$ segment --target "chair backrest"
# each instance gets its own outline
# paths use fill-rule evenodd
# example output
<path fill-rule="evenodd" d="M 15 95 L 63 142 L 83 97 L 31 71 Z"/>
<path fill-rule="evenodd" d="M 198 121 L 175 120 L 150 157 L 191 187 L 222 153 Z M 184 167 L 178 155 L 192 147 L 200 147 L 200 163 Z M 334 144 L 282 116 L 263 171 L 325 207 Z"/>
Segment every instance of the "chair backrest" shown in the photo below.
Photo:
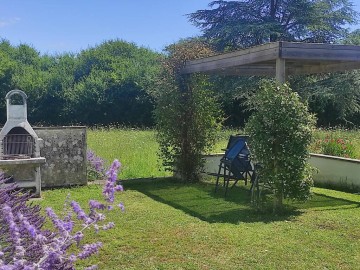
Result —
<path fill-rule="evenodd" d="M 224 155 L 224 159 L 225 158 L 228 160 L 232 160 L 236 158 L 244 149 L 246 147 L 246 143 L 244 139 L 237 139 L 236 142 L 233 143 L 230 148 L 228 148 Z"/>
<path fill-rule="evenodd" d="M 245 173 L 253 170 L 249 156 L 250 152 L 246 142 L 248 136 L 242 135 L 231 135 L 228 144 L 228 148 L 224 155 L 223 159 L 227 161 L 225 166 L 227 166 L 235 177 L 240 179 L 245 177 Z"/>
<path fill-rule="evenodd" d="M 247 158 L 250 154 L 250 151 L 247 144 L 247 141 L 249 137 L 248 135 L 230 135 L 230 137 L 226 148 L 228 152 L 232 147 L 233 146 L 239 141 L 245 141 L 245 147 L 238 153 L 242 156 L 246 156 Z"/>
<path fill-rule="evenodd" d="M 232 148 L 230 147 L 239 140 L 243 140 L 248 141 L 246 140 L 250 137 L 247 135 L 242 135 L 239 134 L 235 135 L 230 135 L 228 143 L 226 149 Z"/>

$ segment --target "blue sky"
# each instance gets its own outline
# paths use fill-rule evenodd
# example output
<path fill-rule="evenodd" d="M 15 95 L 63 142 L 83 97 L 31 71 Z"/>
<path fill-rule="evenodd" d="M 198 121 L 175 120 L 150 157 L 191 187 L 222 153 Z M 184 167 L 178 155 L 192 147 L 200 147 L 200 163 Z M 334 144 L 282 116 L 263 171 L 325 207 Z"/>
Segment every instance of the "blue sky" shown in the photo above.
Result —
<path fill-rule="evenodd" d="M 106 40 L 119 38 L 128 41 L 156 50 L 161 51 L 165 46 L 183 38 L 200 34 L 199 30 L 189 23 L 185 15 L 200 9 L 205 9 L 211 1 L 205 0 L 85 0 L 0 0 L 0 37 L 8 40 L 14 45 L 25 43 L 31 45 L 42 53 L 49 53 L 76 52 L 99 44 Z M 360 11 L 360 0 L 353 1 L 356 10 Z"/>

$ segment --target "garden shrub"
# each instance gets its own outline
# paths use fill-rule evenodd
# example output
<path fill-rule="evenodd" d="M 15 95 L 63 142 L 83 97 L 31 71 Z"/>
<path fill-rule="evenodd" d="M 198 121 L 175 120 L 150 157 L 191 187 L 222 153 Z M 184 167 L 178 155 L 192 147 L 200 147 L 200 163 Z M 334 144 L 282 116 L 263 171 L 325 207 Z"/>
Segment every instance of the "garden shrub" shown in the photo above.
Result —
<path fill-rule="evenodd" d="M 207 56 L 213 52 L 207 46 L 200 42 L 189 42 L 185 41 L 168 47 L 169 56 L 163 62 L 163 71 L 158 82 L 158 93 L 157 93 L 155 114 L 157 134 L 157 139 L 160 145 L 160 154 L 166 168 L 172 170 L 175 168 L 177 175 L 186 181 L 197 181 L 199 177 L 199 173 L 204 162 L 203 156 L 204 152 L 210 149 L 214 144 L 217 133 L 220 127 L 221 117 L 220 107 L 214 95 L 211 90 L 211 85 L 207 79 L 206 75 L 197 74 L 191 75 L 182 75 L 181 70 L 187 60 Z"/>
<path fill-rule="evenodd" d="M 312 181 L 311 171 L 308 162 L 309 153 L 308 148 L 312 138 L 312 133 L 315 121 L 314 116 L 309 113 L 306 105 L 301 102 L 297 93 L 293 92 L 286 84 L 280 85 L 273 81 L 263 81 L 258 92 L 255 93 L 251 101 L 252 106 L 255 110 L 246 125 L 246 131 L 250 136 L 250 142 L 255 160 L 261 164 L 260 175 L 262 181 L 269 187 L 274 196 L 274 211 L 283 209 L 283 199 L 287 198 L 299 200 L 305 200 L 309 198 Z"/>

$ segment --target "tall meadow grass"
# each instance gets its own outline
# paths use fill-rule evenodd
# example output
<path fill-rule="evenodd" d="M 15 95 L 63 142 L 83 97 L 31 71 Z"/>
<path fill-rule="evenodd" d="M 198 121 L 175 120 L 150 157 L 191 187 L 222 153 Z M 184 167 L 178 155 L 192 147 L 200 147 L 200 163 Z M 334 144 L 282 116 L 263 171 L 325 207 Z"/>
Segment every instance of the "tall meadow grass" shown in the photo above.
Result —
<path fill-rule="evenodd" d="M 120 160 L 122 164 L 122 171 L 119 175 L 121 179 L 136 178 L 163 177 L 170 176 L 171 172 L 165 171 L 157 154 L 159 148 L 155 136 L 155 131 L 150 129 L 108 128 L 88 129 L 88 148 L 94 151 L 99 156 L 105 159 L 109 165 L 111 161 L 116 158 Z M 325 139 L 326 137 L 339 138 L 349 141 L 354 145 L 355 157 L 360 159 L 360 131 L 356 130 L 335 129 L 331 130 L 319 129 L 315 131 L 313 143 L 310 147 L 310 151 L 314 153 L 321 153 L 321 149 L 317 147 L 317 140 Z M 219 134 L 218 139 L 213 148 L 208 152 L 215 153 L 223 152 L 223 151 L 231 134 L 239 134 L 244 133 L 240 130 L 232 129 L 225 129 Z"/>
<path fill-rule="evenodd" d="M 119 159 L 122 164 L 122 170 L 119 175 L 121 179 L 134 178 L 160 177 L 169 176 L 170 172 L 165 172 L 157 155 L 158 148 L 159 148 L 155 138 L 155 132 L 151 130 L 125 129 L 111 128 L 98 128 L 88 130 L 88 136 L 87 140 L 89 149 L 93 150 L 98 155 L 104 159 L 108 165 L 113 159 Z"/>
<path fill-rule="evenodd" d="M 335 140 L 340 139 L 349 143 L 352 144 L 353 151 L 354 153 L 353 157 L 359 159 L 360 159 L 360 130 L 356 129 L 350 130 L 339 128 L 335 128 L 337 129 L 317 129 L 314 133 L 313 138 L 313 142 L 310 147 L 310 152 L 317 153 L 322 153 L 322 149 L 320 148 L 319 147 L 319 141 L 323 141 L 327 139 L 333 139 Z"/>

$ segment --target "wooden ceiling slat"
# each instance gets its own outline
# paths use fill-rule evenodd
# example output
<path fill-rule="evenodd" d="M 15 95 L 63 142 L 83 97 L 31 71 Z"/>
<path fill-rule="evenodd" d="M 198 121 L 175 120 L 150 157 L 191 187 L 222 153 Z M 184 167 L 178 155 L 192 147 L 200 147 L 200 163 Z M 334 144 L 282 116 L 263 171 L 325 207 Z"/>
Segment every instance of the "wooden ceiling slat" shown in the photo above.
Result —
<path fill-rule="evenodd" d="M 288 71 L 288 75 L 312 74 L 327 73 L 334 72 L 338 72 L 351 70 L 360 69 L 360 62 L 351 62 L 353 63 L 348 63 L 328 64 L 329 65 L 324 64 L 316 66 L 296 67 L 290 67 Z"/>
<path fill-rule="evenodd" d="M 185 68 L 183 69 L 183 73 L 206 72 L 206 71 L 223 69 L 226 68 L 233 67 L 260 62 L 267 61 L 274 59 L 279 52 L 275 49 L 269 49 L 267 50 L 262 50 L 255 53 L 249 53 L 235 56 L 231 57 L 217 58 L 216 60 L 210 57 L 209 57 L 207 61 L 203 60 L 202 62 L 198 62 L 192 61 L 186 64 Z"/>
<path fill-rule="evenodd" d="M 294 42 L 290 42 L 283 41 L 279 42 L 275 42 L 275 43 L 279 43 L 282 48 L 287 48 L 304 49 L 302 48 L 311 49 L 317 49 L 336 50 L 350 50 L 354 51 L 355 50 L 360 51 L 360 46 L 354 45 L 331 44 L 321 43 L 308 43 Z"/>
<path fill-rule="evenodd" d="M 355 61 L 360 60 L 360 51 L 352 50 L 342 50 L 336 49 L 332 50 L 324 49 L 299 49 L 294 48 L 290 49 L 281 49 L 281 57 L 285 59 L 303 60 L 304 59 L 312 61 Z"/>

